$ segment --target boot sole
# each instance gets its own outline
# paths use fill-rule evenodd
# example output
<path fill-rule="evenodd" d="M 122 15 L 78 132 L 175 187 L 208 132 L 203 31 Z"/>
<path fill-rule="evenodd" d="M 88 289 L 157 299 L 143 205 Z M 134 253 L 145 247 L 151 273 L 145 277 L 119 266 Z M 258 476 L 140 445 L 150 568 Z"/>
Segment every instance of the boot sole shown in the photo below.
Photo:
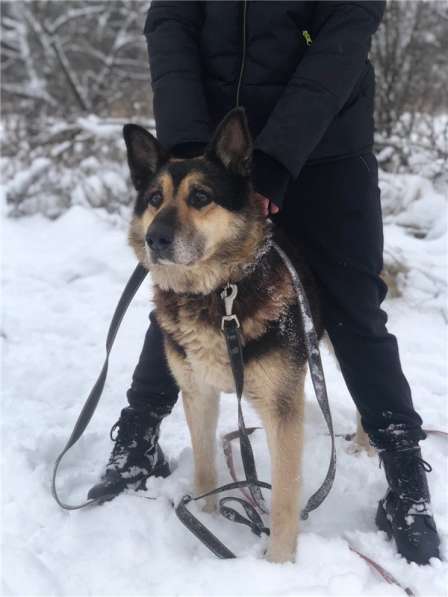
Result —
<path fill-rule="evenodd" d="M 384 509 L 382 502 L 380 500 L 375 519 L 378 529 L 386 533 L 389 540 L 394 540 L 398 553 L 410 563 L 415 563 L 418 565 L 425 565 L 429 564 L 431 558 L 435 558 L 440 559 L 439 549 L 434 549 L 432 553 L 423 554 L 401 545 L 401 548 L 393 533 L 393 529 Z"/>
<path fill-rule="evenodd" d="M 99 488 L 96 486 L 90 489 L 87 495 L 87 499 L 97 499 L 96 504 L 101 505 L 112 500 L 119 495 L 133 483 L 118 483 L 113 490 L 111 486 L 107 487 L 109 491 L 103 495 L 99 494 L 94 490 Z M 168 462 L 164 461 L 164 462 L 156 466 L 150 475 L 136 482 L 135 487 L 135 491 L 146 490 L 146 481 L 152 477 L 161 477 L 165 478 L 169 476 L 171 472 Z"/>

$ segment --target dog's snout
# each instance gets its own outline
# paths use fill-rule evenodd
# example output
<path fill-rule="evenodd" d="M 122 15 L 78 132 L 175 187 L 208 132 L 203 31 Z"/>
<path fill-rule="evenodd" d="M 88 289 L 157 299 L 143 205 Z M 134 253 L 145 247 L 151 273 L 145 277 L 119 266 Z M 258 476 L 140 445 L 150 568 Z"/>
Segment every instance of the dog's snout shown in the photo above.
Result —
<path fill-rule="evenodd" d="M 172 226 L 169 226 L 163 222 L 158 222 L 151 225 L 146 235 L 146 242 L 151 250 L 158 254 L 164 254 L 169 249 L 170 249 L 174 239 L 174 230 Z"/>

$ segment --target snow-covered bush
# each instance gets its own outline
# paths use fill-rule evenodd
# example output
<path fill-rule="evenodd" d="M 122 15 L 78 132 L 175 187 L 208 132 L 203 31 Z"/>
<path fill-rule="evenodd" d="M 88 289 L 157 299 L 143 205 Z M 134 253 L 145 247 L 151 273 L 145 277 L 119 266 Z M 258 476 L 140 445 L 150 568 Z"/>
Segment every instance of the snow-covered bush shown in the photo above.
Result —
<path fill-rule="evenodd" d="M 385 244 L 384 253 L 384 278 L 389 287 L 389 295 L 394 296 L 406 295 L 408 301 L 417 308 L 430 306 L 444 314 L 445 320 L 448 320 L 446 300 L 447 273 L 446 268 L 447 210 L 447 186 L 442 184 L 439 191 L 429 179 L 419 175 L 390 173 L 380 171 L 380 183 L 382 194 Z"/>
<path fill-rule="evenodd" d="M 79 118 L 71 124 L 57 120 L 49 121 L 40 133 L 31 139 L 25 138 L 18 118 L 10 120 L 7 127 L 3 132 L 3 142 L 4 148 L 2 166 L 6 187 L 6 198 L 9 215 L 15 217 L 37 213 L 53 218 L 57 217 L 73 205 L 86 205 L 96 208 L 103 208 L 109 212 L 125 212 L 135 196 L 129 181 L 124 144 L 121 133 L 123 122 L 116 120 L 101 120 L 93 116 Z M 142 123 L 151 129 L 153 122 Z"/>
<path fill-rule="evenodd" d="M 375 139 L 378 161 L 383 169 L 392 172 L 419 174 L 433 181 L 438 185 L 446 185 L 448 181 L 448 114 L 433 115 L 422 113 L 404 113 L 394 125 L 389 133 L 383 130 L 376 133 Z"/>

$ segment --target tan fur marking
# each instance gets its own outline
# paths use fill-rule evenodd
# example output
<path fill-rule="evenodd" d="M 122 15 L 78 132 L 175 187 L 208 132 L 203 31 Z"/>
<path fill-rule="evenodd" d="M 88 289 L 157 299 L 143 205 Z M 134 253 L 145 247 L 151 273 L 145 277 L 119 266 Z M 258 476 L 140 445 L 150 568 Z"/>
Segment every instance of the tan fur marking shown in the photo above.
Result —
<path fill-rule="evenodd" d="M 368 456 L 372 457 L 377 453 L 375 448 L 370 444 L 369 438 L 367 434 L 362 426 L 360 414 L 356 410 L 357 424 L 357 428 L 355 437 L 352 444 L 348 447 L 348 452 L 352 454 L 358 454 L 364 452 L 366 452 Z"/>
<path fill-rule="evenodd" d="M 254 406 L 261 418 L 266 432 L 271 458 L 272 497 L 271 518 L 271 532 L 267 557 L 270 561 L 277 562 L 294 561 L 299 527 L 300 470 L 303 445 L 304 389 L 306 370 L 288 362 L 287 356 L 278 352 L 263 358 L 249 370 L 249 394 L 253 401 Z"/>
<path fill-rule="evenodd" d="M 195 477 L 195 485 L 196 495 L 200 495 L 217 487 L 217 476 L 215 463 L 216 453 L 216 432 L 219 409 L 219 392 L 202 387 L 190 389 L 194 391 L 183 391 L 182 395 L 185 413 L 190 432 L 194 455 Z M 216 496 L 210 496 L 205 499 L 204 511 L 210 512 L 216 509 Z"/>
<path fill-rule="evenodd" d="M 158 180 L 162 189 L 163 196 L 165 201 L 161 204 L 163 205 L 169 201 L 173 199 L 174 195 L 174 185 L 173 180 L 171 176 L 168 172 L 164 172 L 161 176 L 158 177 Z"/>
<path fill-rule="evenodd" d="M 193 383 L 199 387 L 209 386 L 221 391 L 232 392 L 234 388 L 230 365 L 221 330 L 206 326 L 199 327 L 188 318 L 183 317 L 182 309 L 179 309 L 177 322 L 170 319 L 159 308 L 158 318 L 163 329 L 167 330 L 183 346 L 188 346 L 188 365 L 189 375 L 185 370 L 185 361 L 180 359 L 175 355 L 172 363 L 171 356 L 174 351 L 170 351 L 169 364 L 173 367 L 174 375 L 187 382 L 187 388 Z"/>
<path fill-rule="evenodd" d="M 229 234 L 234 216 L 227 210 L 213 202 L 205 206 L 199 210 L 189 206 L 187 200 L 193 188 L 200 188 L 206 191 L 210 191 L 201 172 L 193 171 L 183 178 L 177 190 L 176 197 L 178 204 L 178 214 L 179 220 L 184 226 L 193 227 L 195 231 L 207 239 L 204 258 L 209 257 L 215 250 L 217 246 L 225 240 L 230 240 Z"/>
<path fill-rule="evenodd" d="M 209 189 L 208 188 L 204 181 L 204 176 L 201 172 L 193 170 L 186 175 L 181 181 L 177 190 L 176 196 L 180 199 L 186 199 L 194 186 L 204 186 L 205 189 Z"/>

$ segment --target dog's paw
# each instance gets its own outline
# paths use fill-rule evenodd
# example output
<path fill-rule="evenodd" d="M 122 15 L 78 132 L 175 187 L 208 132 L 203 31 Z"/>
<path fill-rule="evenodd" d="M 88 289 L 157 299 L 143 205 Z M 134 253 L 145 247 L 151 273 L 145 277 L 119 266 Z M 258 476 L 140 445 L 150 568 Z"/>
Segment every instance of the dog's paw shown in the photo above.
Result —
<path fill-rule="evenodd" d="M 217 497 L 215 496 L 209 496 L 206 498 L 204 498 L 203 503 L 201 508 L 203 512 L 209 513 L 213 513 L 217 511 Z"/>
<path fill-rule="evenodd" d="M 357 455 L 365 453 L 370 457 L 376 456 L 376 450 L 370 444 L 360 443 L 354 439 L 346 448 L 346 453 L 353 455 Z"/>
<path fill-rule="evenodd" d="M 268 548 L 265 555 L 266 560 L 272 563 L 277 563 L 282 564 L 280 563 L 295 562 L 295 552 L 292 552 L 291 550 L 273 547 L 271 544 Z"/>

